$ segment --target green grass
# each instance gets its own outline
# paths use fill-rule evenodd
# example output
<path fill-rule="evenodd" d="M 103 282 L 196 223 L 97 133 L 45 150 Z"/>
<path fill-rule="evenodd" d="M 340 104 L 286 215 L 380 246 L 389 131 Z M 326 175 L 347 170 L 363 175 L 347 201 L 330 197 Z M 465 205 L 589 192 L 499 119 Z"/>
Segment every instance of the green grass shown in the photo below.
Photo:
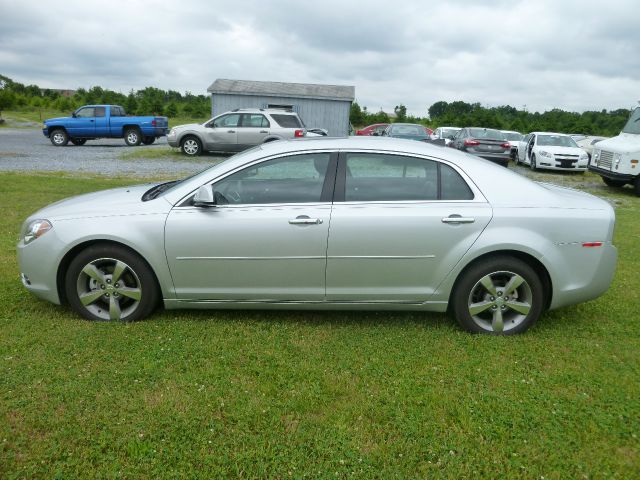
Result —
<path fill-rule="evenodd" d="M 131 180 L 44 175 L 1 174 L 0 183 L 0 477 L 11 478 L 407 478 L 525 478 L 529 479 L 636 478 L 640 475 L 640 325 L 639 305 L 640 263 L 638 208 L 640 200 L 624 192 L 605 191 L 611 201 L 618 202 L 616 240 L 620 257 L 614 284 L 608 293 L 596 301 L 547 313 L 527 334 L 509 338 L 474 336 L 461 332 L 446 316 L 437 314 L 369 312 L 332 312 L 160 311 L 147 321 L 130 324 L 86 322 L 64 308 L 34 299 L 19 283 L 14 249 L 20 223 L 30 213 L 48 203 L 73 194 L 127 184 Z"/>

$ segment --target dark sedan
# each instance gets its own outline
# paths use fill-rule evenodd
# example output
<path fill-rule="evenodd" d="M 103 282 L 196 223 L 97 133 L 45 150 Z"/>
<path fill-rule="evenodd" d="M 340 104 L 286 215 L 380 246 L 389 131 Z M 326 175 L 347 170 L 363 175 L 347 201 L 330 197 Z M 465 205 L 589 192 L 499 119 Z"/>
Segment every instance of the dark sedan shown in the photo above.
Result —
<path fill-rule="evenodd" d="M 416 140 L 421 141 L 427 141 L 430 137 L 424 126 L 418 124 L 402 123 L 395 123 L 388 126 L 382 134 L 383 136 Z"/>
<path fill-rule="evenodd" d="M 511 146 L 502 132 L 497 130 L 484 128 L 462 128 L 458 133 L 449 146 L 486 159 L 507 167 L 509 162 L 510 156 Z"/>

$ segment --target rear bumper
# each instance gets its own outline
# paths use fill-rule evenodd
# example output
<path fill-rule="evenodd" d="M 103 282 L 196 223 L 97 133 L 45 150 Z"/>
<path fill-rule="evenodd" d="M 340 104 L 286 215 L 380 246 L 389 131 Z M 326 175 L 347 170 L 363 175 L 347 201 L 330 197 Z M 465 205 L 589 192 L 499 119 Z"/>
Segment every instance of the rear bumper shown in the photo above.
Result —
<path fill-rule="evenodd" d="M 141 128 L 142 133 L 144 136 L 148 136 L 159 137 L 167 135 L 168 131 L 168 127 L 155 127 L 147 128 L 149 127 L 145 128 Z"/>

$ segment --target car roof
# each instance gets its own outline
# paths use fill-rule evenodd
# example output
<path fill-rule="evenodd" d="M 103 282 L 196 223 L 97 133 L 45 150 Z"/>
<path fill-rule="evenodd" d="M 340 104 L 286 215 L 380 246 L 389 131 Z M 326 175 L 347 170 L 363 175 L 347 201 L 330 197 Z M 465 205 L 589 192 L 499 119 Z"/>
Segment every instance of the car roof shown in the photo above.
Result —
<path fill-rule="evenodd" d="M 564 136 L 570 136 L 572 135 L 562 133 L 552 132 L 530 132 L 530 134 L 541 135 L 545 135 Z"/>

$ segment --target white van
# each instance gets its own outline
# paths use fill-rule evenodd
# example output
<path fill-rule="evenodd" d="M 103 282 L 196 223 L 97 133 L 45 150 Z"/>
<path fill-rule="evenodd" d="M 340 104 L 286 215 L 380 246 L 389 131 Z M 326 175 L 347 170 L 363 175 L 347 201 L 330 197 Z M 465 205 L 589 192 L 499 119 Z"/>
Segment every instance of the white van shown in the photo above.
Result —
<path fill-rule="evenodd" d="M 606 184 L 612 187 L 622 187 L 628 183 L 633 185 L 636 195 L 640 196 L 640 107 L 636 107 L 622 131 L 618 136 L 600 142 L 595 145 L 588 169 L 600 175 Z"/>

